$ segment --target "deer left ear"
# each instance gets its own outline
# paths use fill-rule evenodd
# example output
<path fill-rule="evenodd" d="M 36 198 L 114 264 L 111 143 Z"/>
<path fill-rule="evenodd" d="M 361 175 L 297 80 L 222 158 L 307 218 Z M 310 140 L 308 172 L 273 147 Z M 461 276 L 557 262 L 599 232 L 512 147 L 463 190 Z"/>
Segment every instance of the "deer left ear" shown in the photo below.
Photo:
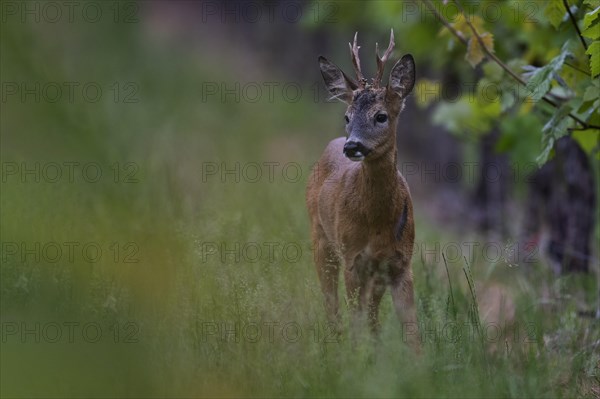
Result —
<path fill-rule="evenodd" d="M 390 74 L 389 82 L 387 88 L 388 93 L 393 92 L 399 95 L 403 99 L 408 96 L 414 87 L 415 79 L 415 64 L 412 55 L 408 54 L 402 57 L 393 67 Z"/>
<path fill-rule="evenodd" d="M 348 104 L 350 104 L 352 100 L 352 92 L 358 88 L 357 82 L 355 82 L 345 74 L 339 68 L 324 57 L 320 56 L 319 59 L 320 70 L 326 86 L 328 90 L 332 95 L 332 99 L 338 99 Z"/>

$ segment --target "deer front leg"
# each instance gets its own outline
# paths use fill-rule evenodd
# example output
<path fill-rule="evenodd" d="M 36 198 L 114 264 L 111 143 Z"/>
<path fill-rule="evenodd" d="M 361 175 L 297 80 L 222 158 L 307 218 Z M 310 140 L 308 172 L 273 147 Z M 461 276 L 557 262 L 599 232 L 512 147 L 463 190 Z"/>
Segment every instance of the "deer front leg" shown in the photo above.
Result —
<path fill-rule="evenodd" d="M 380 327 L 378 316 L 378 311 L 381 300 L 385 292 L 386 288 L 386 284 L 385 280 L 378 277 L 379 276 L 375 276 L 370 278 L 367 285 L 368 318 L 371 331 L 375 334 L 379 333 Z"/>
<path fill-rule="evenodd" d="M 364 268 L 364 265 L 360 256 L 346 254 L 345 258 L 344 267 L 344 276 L 347 300 L 350 312 L 351 324 L 351 330 L 356 332 L 361 324 L 366 304 L 366 287 L 364 282 L 360 273 Z"/>
<path fill-rule="evenodd" d="M 391 271 L 391 291 L 394 307 L 401 324 L 403 339 L 406 342 L 418 352 L 420 351 L 420 345 L 419 332 L 416 315 L 416 311 L 414 295 L 412 271 L 407 262 L 398 261 Z"/>
<path fill-rule="evenodd" d="M 339 259 L 333 244 L 327 240 L 323 232 L 317 233 L 314 242 L 314 250 L 315 262 L 322 292 L 323 292 L 326 312 L 329 323 L 333 324 L 335 329 L 337 330 L 340 322 L 339 317 L 338 291 L 339 273 Z"/>
<path fill-rule="evenodd" d="M 377 333 L 379 329 L 378 314 L 378 308 L 386 288 L 386 280 L 378 272 L 379 261 L 359 255 L 352 258 L 347 259 L 344 274 L 346 288 L 352 314 L 352 319 L 354 326 L 359 325 L 366 314 L 370 328 L 373 333 Z"/>

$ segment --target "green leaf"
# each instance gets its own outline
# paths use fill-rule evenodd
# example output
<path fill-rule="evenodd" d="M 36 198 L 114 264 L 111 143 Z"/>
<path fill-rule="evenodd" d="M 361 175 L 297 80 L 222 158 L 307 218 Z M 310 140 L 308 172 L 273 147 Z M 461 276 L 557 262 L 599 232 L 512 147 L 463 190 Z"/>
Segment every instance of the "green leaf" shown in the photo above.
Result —
<path fill-rule="evenodd" d="M 572 100 L 573 105 L 579 115 L 583 116 L 584 119 L 589 119 L 594 118 L 600 108 L 600 81 L 596 79 L 597 80 L 591 80 L 586 83 L 587 87 L 584 92 L 580 99 L 579 104 L 575 104 L 575 99 Z M 589 123 L 594 124 L 596 123 L 589 120 L 586 121 Z M 585 115 L 587 112 L 587 116 Z"/>
<path fill-rule="evenodd" d="M 539 167 L 546 163 L 549 158 L 554 145 L 554 138 L 549 136 L 543 136 L 542 141 L 543 149 L 539 156 L 535 159 Z"/>
<path fill-rule="evenodd" d="M 583 22 L 583 29 L 587 29 L 591 27 L 593 22 L 600 16 L 600 6 L 595 9 L 585 14 Z"/>
<path fill-rule="evenodd" d="M 600 73 L 600 41 L 596 40 L 589 46 L 586 52 L 590 57 L 590 68 L 592 77 L 597 77 Z"/>
<path fill-rule="evenodd" d="M 468 17 L 469 22 L 475 29 L 480 35 L 484 30 L 484 20 L 480 17 L 476 15 L 470 15 L 465 18 L 464 14 L 461 13 L 455 17 L 455 20 L 452 24 L 453 28 L 467 38 L 472 36 L 472 30 L 467 21 Z"/>
<path fill-rule="evenodd" d="M 583 97 L 583 101 L 586 102 L 590 101 L 594 101 L 599 98 L 600 98 L 600 88 L 598 85 L 597 81 L 595 81 L 589 86 L 588 86 L 584 93 Z"/>
<path fill-rule="evenodd" d="M 589 6 L 593 8 L 599 7 L 600 5 L 600 0 L 585 0 L 584 3 L 584 4 Z"/>
<path fill-rule="evenodd" d="M 582 36 L 589 38 L 593 40 L 596 40 L 600 38 L 600 22 L 599 24 L 597 20 L 594 24 L 582 32 Z"/>
<path fill-rule="evenodd" d="M 465 57 L 466 59 L 471 65 L 474 68 L 482 61 L 485 56 L 484 50 L 481 46 L 479 41 L 476 36 L 472 36 L 468 42 L 468 46 L 467 53 Z M 480 35 L 480 36 L 483 43 L 488 50 L 493 53 L 494 49 L 493 35 L 490 33 L 484 33 Z"/>
<path fill-rule="evenodd" d="M 564 6 L 561 0 L 549 0 L 545 9 L 544 14 L 550 23 L 557 29 L 563 20 L 566 13 Z"/>
<path fill-rule="evenodd" d="M 593 10 L 585 14 L 583 22 L 583 27 L 582 36 L 589 38 L 593 40 L 597 40 L 600 36 L 600 25 L 598 16 L 600 16 L 600 5 Z"/>
<path fill-rule="evenodd" d="M 527 83 L 526 88 L 534 102 L 537 102 L 543 98 L 550 88 L 552 80 L 558 73 L 561 69 L 567 57 L 572 55 L 567 49 L 568 43 L 563 46 L 561 53 L 550 61 L 546 66 L 539 68 L 529 67 L 529 70 L 534 69 Z"/>
<path fill-rule="evenodd" d="M 552 79 L 552 69 L 547 67 L 538 68 L 535 70 L 527 83 L 526 88 L 531 97 L 534 102 L 537 102 L 543 98 L 550 88 Z"/>
<path fill-rule="evenodd" d="M 572 138 L 576 140 L 585 152 L 590 155 L 596 150 L 597 150 L 600 144 L 600 130 L 596 129 L 588 129 L 584 130 L 577 130 L 572 132 Z"/>
<path fill-rule="evenodd" d="M 570 122 L 568 116 L 572 109 L 569 105 L 564 105 L 559 108 L 556 111 L 550 119 L 544 126 L 542 129 L 542 133 L 550 135 L 557 139 L 563 136 L 567 133 L 567 128 Z"/>
<path fill-rule="evenodd" d="M 572 109 L 569 105 L 563 105 L 555 111 L 553 115 L 544 126 L 542 130 L 543 135 L 542 140 L 543 149 L 541 154 L 536 158 L 537 164 L 541 166 L 548 160 L 555 141 L 559 138 L 567 134 L 567 129 L 571 123 L 568 116 Z"/>

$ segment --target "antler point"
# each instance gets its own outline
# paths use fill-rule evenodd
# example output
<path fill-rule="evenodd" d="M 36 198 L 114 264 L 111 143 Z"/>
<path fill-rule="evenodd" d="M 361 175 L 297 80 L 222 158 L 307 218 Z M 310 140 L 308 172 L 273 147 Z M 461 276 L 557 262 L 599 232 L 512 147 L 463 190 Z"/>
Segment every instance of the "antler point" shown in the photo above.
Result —
<path fill-rule="evenodd" d="M 352 46 L 349 42 L 349 44 L 352 57 L 352 60 L 359 83 L 360 84 L 364 79 L 361 70 L 360 65 L 360 61 L 358 53 L 360 48 L 357 43 L 357 38 L 358 32 L 356 32 L 354 38 L 354 42 Z"/>
<path fill-rule="evenodd" d="M 390 35 L 390 41 L 388 47 L 385 51 L 382 57 L 379 56 L 378 49 L 378 43 L 376 43 L 376 51 L 377 67 L 378 65 L 376 78 L 374 80 L 374 84 L 377 88 L 381 82 L 383 75 L 385 63 L 389 58 L 393 51 L 395 45 L 393 32 L 393 28 L 391 28 Z"/>

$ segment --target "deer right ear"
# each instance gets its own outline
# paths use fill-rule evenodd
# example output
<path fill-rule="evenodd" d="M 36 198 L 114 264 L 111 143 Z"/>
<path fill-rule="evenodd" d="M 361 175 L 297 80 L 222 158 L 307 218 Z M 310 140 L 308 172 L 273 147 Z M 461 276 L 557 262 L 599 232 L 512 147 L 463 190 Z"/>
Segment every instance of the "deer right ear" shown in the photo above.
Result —
<path fill-rule="evenodd" d="M 415 64 L 412 55 L 408 54 L 402 57 L 393 67 L 389 77 L 388 89 L 392 92 L 394 92 L 399 95 L 402 99 L 407 97 L 413 89 L 415 82 Z"/>
<path fill-rule="evenodd" d="M 320 55 L 319 60 L 320 69 L 326 86 L 328 90 L 332 95 L 332 99 L 337 99 L 349 104 L 351 103 L 353 95 L 353 90 L 357 89 L 358 87 L 357 83 L 347 76 L 336 66 L 324 57 Z"/>

